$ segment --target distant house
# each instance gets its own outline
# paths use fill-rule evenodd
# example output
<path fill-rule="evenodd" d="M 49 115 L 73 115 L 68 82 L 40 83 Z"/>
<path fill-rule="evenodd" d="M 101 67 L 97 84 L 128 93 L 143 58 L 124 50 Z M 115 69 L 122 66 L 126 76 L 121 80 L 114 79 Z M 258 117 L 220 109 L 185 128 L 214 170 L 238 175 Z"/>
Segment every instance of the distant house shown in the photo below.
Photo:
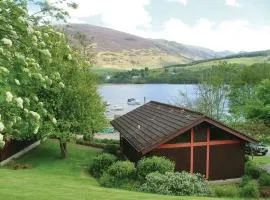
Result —
<path fill-rule="evenodd" d="M 177 171 L 184 170 L 193 173 L 197 172 L 203 174 L 208 180 L 214 180 L 234 178 L 238 178 L 242 176 L 244 172 L 244 146 L 246 142 L 255 143 L 258 141 L 223 124 L 200 113 L 183 108 L 152 101 L 126 114 L 111 121 L 111 123 L 120 133 L 120 142 L 123 153 L 131 160 L 135 162 L 144 156 L 149 156 L 153 155 L 164 156 L 175 162 Z"/>

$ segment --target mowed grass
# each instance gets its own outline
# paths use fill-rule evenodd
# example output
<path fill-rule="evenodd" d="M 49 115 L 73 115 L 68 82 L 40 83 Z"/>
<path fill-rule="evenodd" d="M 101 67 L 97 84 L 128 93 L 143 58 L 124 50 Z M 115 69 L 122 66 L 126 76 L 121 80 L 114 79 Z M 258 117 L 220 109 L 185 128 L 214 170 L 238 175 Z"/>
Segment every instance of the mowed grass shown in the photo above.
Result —
<path fill-rule="evenodd" d="M 216 199 L 222 199 L 220 198 L 198 197 L 177 197 L 151 194 L 127 191 L 100 187 L 97 181 L 87 173 L 87 169 L 93 158 L 100 150 L 74 144 L 69 144 L 68 147 L 70 155 L 68 159 L 64 160 L 60 159 L 59 154 L 59 144 L 53 140 L 49 140 L 25 155 L 15 162 L 25 164 L 30 164 L 34 167 L 31 169 L 19 170 L 15 170 L 4 167 L 0 168 L 0 200 L 48 200 L 52 199 L 57 200 L 71 200 L 76 199 L 81 200 L 112 200 L 116 199 L 131 200 L 158 200 L 181 199 L 186 200 L 195 199 L 199 200 Z"/>

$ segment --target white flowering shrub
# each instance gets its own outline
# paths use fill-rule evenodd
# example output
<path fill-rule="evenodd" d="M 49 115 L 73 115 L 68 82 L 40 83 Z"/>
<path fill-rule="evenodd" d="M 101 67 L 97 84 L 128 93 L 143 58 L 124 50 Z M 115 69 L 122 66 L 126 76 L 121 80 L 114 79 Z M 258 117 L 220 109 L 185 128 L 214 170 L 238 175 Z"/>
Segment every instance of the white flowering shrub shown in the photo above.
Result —
<path fill-rule="evenodd" d="M 98 93 L 93 74 L 89 71 L 90 64 L 86 56 L 80 52 L 86 51 L 72 50 L 68 44 L 64 34 L 54 30 L 51 25 L 46 25 L 45 20 L 51 17 L 63 19 L 68 13 L 58 8 L 49 5 L 47 1 L 42 6 L 44 12 L 40 12 L 34 17 L 27 14 L 27 0 L 20 0 L 16 1 L 6 0 L 1 0 L 0 3 L 0 107 L 0 133 L 3 137 L 0 145 L 4 146 L 4 142 L 7 137 L 19 140 L 34 138 L 44 138 L 52 135 L 59 139 L 61 148 L 66 156 L 66 142 L 76 133 L 85 133 L 94 132 L 103 128 L 106 123 L 104 115 L 104 106 Z M 57 5 L 64 2 L 74 8 L 74 5 L 65 0 L 59 0 Z M 39 5 L 41 1 L 35 1 Z M 43 17 L 47 12 L 48 16 Z M 42 26 L 35 25 L 42 23 Z"/>
<path fill-rule="evenodd" d="M 53 85 L 53 79 L 51 74 L 44 74 L 42 67 L 50 64 L 51 60 L 51 54 L 44 40 L 41 32 L 34 30 L 36 29 L 31 23 L 26 8 L 26 2 L 22 1 L 15 2 L 8 0 L 2 0 L 0 3 L 0 64 L 0 113 L 1 117 L 0 122 L 0 147 L 5 146 L 5 137 L 8 137 L 20 140 L 36 137 L 40 137 L 39 132 L 43 120 L 48 117 L 53 118 L 52 125 L 57 123 L 53 113 L 48 113 L 42 102 L 37 97 L 41 90 L 47 90 L 53 88 L 63 88 L 63 84 L 59 78 Z"/>

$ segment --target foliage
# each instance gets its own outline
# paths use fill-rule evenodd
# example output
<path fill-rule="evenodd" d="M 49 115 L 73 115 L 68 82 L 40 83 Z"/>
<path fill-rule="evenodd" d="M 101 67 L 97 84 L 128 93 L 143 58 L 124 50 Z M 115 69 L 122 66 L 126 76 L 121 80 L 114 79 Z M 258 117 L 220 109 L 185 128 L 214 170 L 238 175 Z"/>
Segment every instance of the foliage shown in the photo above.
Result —
<path fill-rule="evenodd" d="M 32 138 L 44 138 L 52 135 L 58 138 L 62 148 L 63 156 L 66 156 L 66 142 L 70 140 L 74 133 L 94 132 L 97 130 L 102 129 L 106 122 L 104 115 L 104 106 L 98 93 L 94 75 L 90 71 L 90 64 L 88 58 L 78 50 L 70 48 L 65 37 L 62 33 L 55 31 L 52 26 L 44 25 L 44 20 L 37 16 L 45 16 L 56 20 L 64 19 L 67 13 L 60 8 L 66 3 L 73 8 L 74 4 L 70 4 L 66 1 L 55 1 L 55 5 L 46 2 L 32 1 L 42 9 L 33 15 L 29 16 L 27 12 L 28 1 L 12 1 L 4 0 L 0 2 L 1 11 L 0 14 L 0 19 L 2 26 L 0 30 L 0 106 L 1 110 L 0 129 L 1 134 L 0 145 L 4 147 L 4 141 L 2 136 L 20 140 Z M 32 24 L 41 24 L 44 26 L 35 26 Z"/>
<path fill-rule="evenodd" d="M 208 72 L 204 73 L 201 80 L 196 89 L 196 100 L 191 99 L 185 94 L 181 92 L 176 104 L 183 104 L 191 108 L 207 115 L 216 119 L 220 120 L 225 117 L 226 111 L 226 104 L 228 100 L 229 87 L 226 82 L 225 78 L 230 77 L 233 71 L 232 66 L 225 62 L 222 62 L 217 65 L 212 67 Z"/>
<path fill-rule="evenodd" d="M 240 188 L 240 196 L 243 197 L 254 198 L 258 198 L 260 194 L 259 191 L 257 182 L 253 180 L 249 181 L 245 184 L 245 185 Z"/>
<path fill-rule="evenodd" d="M 117 155 L 118 151 L 120 147 L 119 148 L 119 144 L 106 144 L 104 147 L 104 152 L 105 152 Z"/>
<path fill-rule="evenodd" d="M 109 139 L 101 139 L 95 138 L 91 141 L 94 143 L 99 144 L 112 144 L 119 145 L 120 143 L 120 141 L 119 140 Z"/>
<path fill-rule="evenodd" d="M 100 182 L 102 186 L 109 187 L 122 187 L 126 184 L 128 184 L 132 183 L 135 178 L 136 172 L 135 164 L 129 161 L 117 161 L 117 162 L 113 164 L 108 168 L 107 172 L 103 173 L 102 177 L 100 178 Z"/>
<path fill-rule="evenodd" d="M 251 104 L 257 105 L 261 103 L 258 98 L 258 86 L 264 79 L 268 79 L 270 75 L 270 64 L 266 63 L 258 63 L 243 68 L 238 71 L 235 75 L 233 79 L 230 84 L 231 88 L 229 97 L 230 101 L 229 100 L 230 108 L 231 112 L 237 117 L 254 118 L 251 110 L 255 107 L 253 105 L 249 106 Z M 254 109 L 255 113 L 257 113 L 256 109 Z M 267 87 L 261 90 L 267 89 Z"/>
<path fill-rule="evenodd" d="M 18 163 L 25 164 L 31 164 L 34 169 L 24 170 L 19 170 L 15 172 L 5 167 L 0 167 L 0 172 L 1 176 L 0 181 L 0 189 L 1 199 L 10 200 L 18 199 L 23 200 L 34 200 L 38 199 L 47 200 L 51 199 L 64 200 L 82 199 L 87 200 L 121 199 L 130 200 L 140 199 L 147 200 L 167 200 L 178 199 L 170 196 L 167 196 L 155 194 L 149 194 L 132 191 L 109 189 L 104 187 L 100 187 L 95 178 L 84 172 L 84 166 L 89 166 L 89 164 L 93 162 L 93 158 L 99 153 L 99 149 L 73 144 L 69 144 L 70 158 L 66 160 L 59 159 L 59 152 L 58 154 L 59 145 L 57 141 L 51 140 L 46 140 L 46 141 L 33 150 L 18 159 Z M 186 196 L 181 198 L 181 200 L 187 200 L 194 199 Z M 200 197 L 196 200 L 208 200 L 208 197 Z"/>
<path fill-rule="evenodd" d="M 165 174 L 165 172 L 173 172 L 175 168 L 175 164 L 171 161 L 168 159 L 164 157 L 153 156 L 153 157 L 142 158 L 138 163 L 137 166 L 137 173 L 139 177 L 144 179 L 146 176 L 148 174 L 152 172 L 158 172 L 162 174 Z"/>
<path fill-rule="evenodd" d="M 95 177 L 100 177 L 115 161 L 116 163 L 117 158 L 114 155 L 106 153 L 102 153 L 94 158 L 92 163 L 90 167 L 90 173 Z"/>
<path fill-rule="evenodd" d="M 258 179 L 259 178 L 262 171 L 254 162 L 250 161 L 249 161 L 245 163 L 245 167 L 244 172 L 245 170 L 245 175 L 249 176 L 254 179 Z"/>
<path fill-rule="evenodd" d="M 266 172 L 264 172 L 260 174 L 259 181 L 260 186 L 270 186 L 270 175 Z"/>
<path fill-rule="evenodd" d="M 89 141 L 93 140 L 93 134 L 91 133 L 86 133 L 83 135 L 83 139 L 87 141 Z"/>
<path fill-rule="evenodd" d="M 0 32 L 0 105 L 1 114 L 0 127 L 1 135 L 19 140 L 40 137 L 44 137 L 39 130 L 45 125 L 40 122 L 47 120 L 52 126 L 57 122 L 54 117 L 54 113 L 47 110 L 47 104 L 37 97 L 39 91 L 47 92 L 53 90 L 60 94 L 63 90 L 61 77 L 55 77 L 56 71 L 48 73 L 43 72 L 43 67 L 49 65 L 52 60 L 52 56 L 48 48 L 49 45 L 46 40 L 48 34 L 37 30 L 32 24 L 29 18 L 26 7 L 27 5 L 25 1 L 12 1 L 4 0 L 0 2 L 1 11 L 0 16 L 1 27 Z M 3 146 L 3 140 L 1 140 L 1 146 Z"/>
<path fill-rule="evenodd" d="M 263 120 L 263 121 L 266 125 L 270 126 L 270 80 L 268 79 L 264 79 L 266 80 L 261 81 L 259 85 L 255 87 L 254 92 L 254 96 L 252 97 L 248 100 L 247 101 L 244 108 L 245 108 L 245 113 L 247 118 L 252 119 L 258 119 Z"/>
<path fill-rule="evenodd" d="M 270 143 L 270 137 L 269 135 L 270 127 L 265 125 L 262 121 L 256 120 L 247 120 L 240 122 L 236 122 L 234 121 L 229 123 L 229 125 L 237 130 L 238 130 L 251 136 L 256 138 L 256 139 L 265 143 Z"/>
<path fill-rule="evenodd" d="M 234 198 L 239 196 L 239 187 L 238 187 L 235 185 L 231 185 L 227 184 L 229 185 L 219 185 L 213 186 L 213 191 L 214 189 L 215 196 L 220 197 L 227 197 Z"/>
<path fill-rule="evenodd" d="M 162 174 L 158 172 L 151 173 L 146 176 L 146 182 L 140 187 L 140 191 L 170 195 L 176 195 L 181 196 L 185 195 L 204 196 L 209 195 L 211 192 L 204 178 L 199 174 L 191 174 L 184 171 L 180 173 L 178 172 L 172 173 L 174 172 L 167 172 L 164 174 Z"/>

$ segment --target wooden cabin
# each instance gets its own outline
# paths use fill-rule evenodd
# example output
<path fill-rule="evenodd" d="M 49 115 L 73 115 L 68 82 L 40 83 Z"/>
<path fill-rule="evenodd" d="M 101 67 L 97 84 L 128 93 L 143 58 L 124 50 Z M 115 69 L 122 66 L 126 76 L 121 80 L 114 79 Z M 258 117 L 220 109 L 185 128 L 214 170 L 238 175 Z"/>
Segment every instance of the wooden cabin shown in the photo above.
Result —
<path fill-rule="evenodd" d="M 255 143 L 258 141 L 229 127 L 222 123 L 200 113 L 188 109 L 170 105 L 152 101 L 126 114 L 111 121 L 111 123 L 120 133 L 120 143 L 123 153 L 132 161 L 136 162 L 142 157 L 155 155 L 160 156 L 164 156 L 175 162 L 176 167 L 176 171 L 187 171 L 193 173 L 197 172 L 203 174 L 208 180 L 218 180 L 223 179 L 238 178 L 242 176 L 244 172 L 244 146 L 246 142 Z"/>

